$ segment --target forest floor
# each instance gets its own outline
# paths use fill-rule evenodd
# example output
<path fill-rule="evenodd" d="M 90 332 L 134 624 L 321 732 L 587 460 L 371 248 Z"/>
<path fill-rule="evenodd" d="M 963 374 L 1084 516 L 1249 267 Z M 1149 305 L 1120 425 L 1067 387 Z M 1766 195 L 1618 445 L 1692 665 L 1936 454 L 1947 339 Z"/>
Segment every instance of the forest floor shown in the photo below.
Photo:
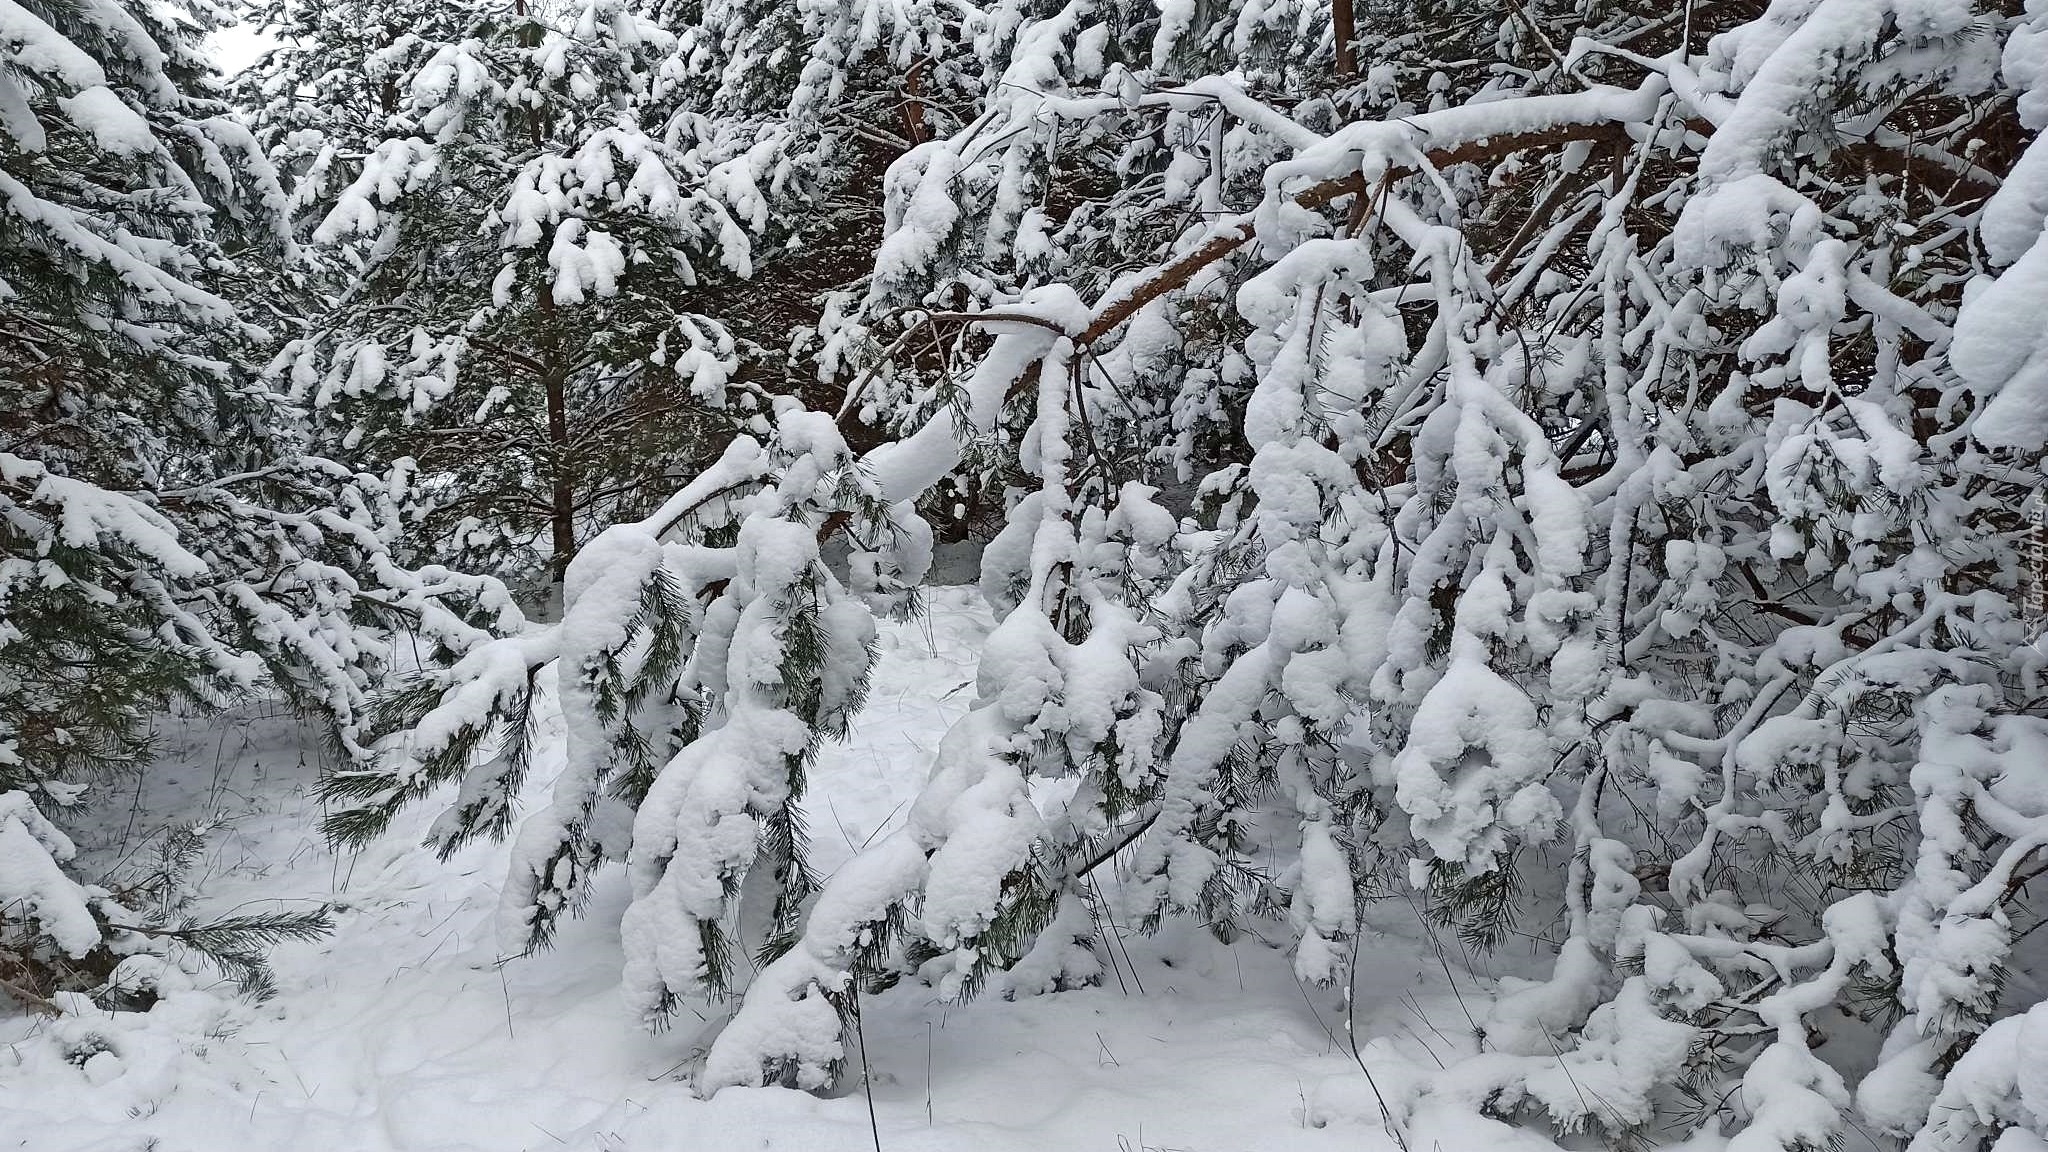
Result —
<path fill-rule="evenodd" d="M 444 863 L 417 847 L 435 806 L 415 809 L 383 840 L 358 853 L 333 854 L 317 835 L 319 750 L 306 729 L 287 715 L 164 720 L 163 760 L 135 792 L 101 807 L 79 841 L 94 870 L 117 878 L 149 855 L 167 827 L 211 821 L 206 856 L 193 875 L 196 915 L 331 903 L 338 910 L 333 935 L 276 953 L 277 996 L 252 1005 L 218 989 L 171 997 L 151 1012 L 97 1020 L 0 1017 L 0 1148 L 48 1152 L 655 1152 L 918 1150 L 1145 1152 L 1376 1152 L 1391 1148 L 1365 1069 L 1390 1098 L 1409 1077 L 1464 1048 L 1493 969 L 1443 952 L 1404 898 L 1378 902 L 1361 953 L 1349 1012 L 1342 989 L 1307 988 L 1293 979 L 1289 952 L 1254 935 L 1227 947 L 1193 926 L 1147 938 L 1102 925 L 1117 971 L 1103 986 L 1032 999 L 947 1005 L 912 980 L 864 1004 L 862 1037 L 872 1074 L 831 1099 L 778 1089 L 732 1090 L 699 1100 L 688 1081 L 699 1023 L 688 1015 L 658 1034 L 632 1020 L 619 995 L 618 918 L 628 894 L 621 868 L 601 875 L 588 910 L 547 953 L 505 961 L 491 930 L 506 859 L 503 845 L 471 845 Z M 937 589 L 925 617 L 887 626 L 869 703 L 848 740 L 824 752 L 807 806 L 821 872 L 903 815 L 927 772 L 929 751 L 972 698 L 975 660 L 992 621 L 970 589 Z M 1467 1117 L 1417 1116 L 1406 1133 L 1412 1152 L 1555 1148 L 1535 1134 Z M 533 804 L 560 763 L 559 723 L 524 796 Z M 112 1055 L 78 1061 L 81 1028 Z"/>

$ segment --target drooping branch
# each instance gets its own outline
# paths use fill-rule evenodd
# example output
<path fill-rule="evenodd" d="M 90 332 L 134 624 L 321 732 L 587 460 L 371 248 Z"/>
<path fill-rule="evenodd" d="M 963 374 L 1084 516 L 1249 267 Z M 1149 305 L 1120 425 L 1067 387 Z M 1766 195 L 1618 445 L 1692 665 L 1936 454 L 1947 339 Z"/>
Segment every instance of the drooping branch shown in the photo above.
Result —
<path fill-rule="evenodd" d="M 1609 106 L 1600 104 L 1598 116 L 1521 131 L 1472 136 L 1417 150 L 1421 164 L 1382 166 L 1368 176 L 1365 164 L 1347 175 L 1315 183 L 1290 197 L 1292 205 L 1311 210 L 1327 207 L 1349 197 L 1359 197 L 1404 178 L 1450 165 L 1499 159 L 1520 151 L 1602 140 L 1624 146 L 1628 140 L 1626 121 Z M 1001 309 L 978 313 L 931 313 L 916 324 L 917 329 L 932 323 L 1018 324 L 1058 330 L 1069 335 L 1077 349 L 1088 349 L 1127 322 L 1147 305 L 1188 284 L 1203 271 L 1252 241 L 1257 235 L 1255 213 L 1244 213 L 1214 226 L 1211 238 L 1108 295 L 1096 306 L 1091 321 L 1078 333 L 1068 333 L 1046 317 Z M 851 521 L 829 516 L 818 528 L 821 543 Z M 855 394 L 852 388 L 839 416 L 843 421 L 855 409 Z M 1430 130 L 1419 122 L 1409 122 L 1410 131 L 1427 139 Z M 1024 387 L 1029 375 L 1020 377 L 1015 387 Z M 951 420 L 950 413 L 935 418 Z"/>
<path fill-rule="evenodd" d="M 1091 324 L 1075 338 L 1077 345 L 1089 346 L 1113 331 L 1153 301 L 1189 283 L 1196 275 L 1251 241 L 1257 235 L 1252 213 L 1243 214 L 1218 227 L 1213 237 L 1157 269 L 1138 284 L 1100 305 Z M 1626 140 L 1626 130 L 1620 122 L 1604 119 L 1516 133 L 1507 133 L 1422 151 L 1431 168 L 1503 158 L 1516 152 L 1584 141 Z M 1291 202 L 1302 208 L 1317 209 L 1368 191 L 1367 177 L 1361 172 L 1312 185 L 1294 196 Z M 1388 182 L 1423 173 L 1417 165 L 1388 167 L 1379 178 Z"/>

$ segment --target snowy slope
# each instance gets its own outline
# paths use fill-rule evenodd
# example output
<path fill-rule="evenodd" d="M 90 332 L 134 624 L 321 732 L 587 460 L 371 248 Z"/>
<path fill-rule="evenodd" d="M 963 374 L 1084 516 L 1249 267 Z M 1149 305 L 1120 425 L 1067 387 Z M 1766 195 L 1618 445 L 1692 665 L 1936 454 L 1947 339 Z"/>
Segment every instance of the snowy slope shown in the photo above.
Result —
<path fill-rule="evenodd" d="M 471 846 L 445 865 L 411 846 L 434 812 L 429 805 L 374 849 L 336 859 L 316 837 L 318 751 L 288 716 L 166 721 L 166 763 L 143 793 L 103 807 L 84 841 L 102 863 L 145 855 L 153 830 L 213 813 L 220 821 L 198 876 L 202 910 L 328 900 L 343 908 L 333 937 L 278 954 L 279 996 L 257 1007 L 202 993 L 173 997 L 149 1016 L 98 1022 L 113 1057 L 66 1063 L 81 1021 L 0 1023 L 0 1148 L 55 1152 L 471 1152 L 873 1148 L 867 1101 L 859 1089 L 834 1100 L 774 1089 L 733 1089 L 700 1101 L 685 1080 L 698 1053 L 692 1020 L 661 1036 L 641 1032 L 620 1003 L 617 921 L 627 895 L 620 869 L 603 875 L 588 912 L 546 954 L 502 964 L 490 928 L 504 867 L 502 846 Z M 906 983 L 864 1009 L 880 1146 L 886 1149 L 1184 1149 L 1190 1152 L 1391 1147 L 1346 1036 L 1341 993 L 1297 985 L 1284 952 L 1251 940 L 1227 949 L 1203 934 L 1184 931 L 1116 946 L 1118 977 L 1097 988 L 1019 1002 L 938 1003 L 931 989 Z M 939 734 L 963 709 L 989 613 L 967 589 L 937 589 L 927 617 L 884 627 L 881 667 L 850 741 L 825 753 L 809 805 L 819 867 L 829 870 L 908 807 Z M 1398 1038 L 1362 1046 L 1389 1094 L 1407 1069 L 1458 1042 L 1420 1022 L 1461 1018 L 1408 905 L 1396 899 L 1360 973 L 1357 1034 Z M 558 747 L 527 793 L 542 795 Z"/>

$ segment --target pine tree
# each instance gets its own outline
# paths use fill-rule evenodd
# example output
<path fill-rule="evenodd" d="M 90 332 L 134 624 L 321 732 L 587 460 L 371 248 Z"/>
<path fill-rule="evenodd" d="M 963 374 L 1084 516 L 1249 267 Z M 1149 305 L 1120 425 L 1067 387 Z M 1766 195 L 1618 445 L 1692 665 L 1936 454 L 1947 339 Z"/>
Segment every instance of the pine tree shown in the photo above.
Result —
<path fill-rule="evenodd" d="M 704 465 L 703 448 L 742 428 L 768 430 L 760 395 L 737 378 L 740 352 L 726 322 L 702 309 L 708 291 L 751 274 L 751 235 L 767 221 L 758 187 L 774 136 L 706 120 L 685 104 L 686 45 L 618 2 L 591 2 L 552 15 L 522 6 L 440 5 L 418 20 L 406 5 L 275 5 L 267 16 L 286 37 L 241 83 L 259 133 L 280 166 L 293 173 L 292 209 L 317 268 L 309 320 L 272 368 L 324 420 L 334 451 L 370 470 L 404 474 L 413 552 L 483 571 L 516 572 L 538 550 L 558 582 L 579 545 L 604 524 L 645 514 L 666 492 L 669 478 Z"/>
<path fill-rule="evenodd" d="M 381 675 L 372 629 L 407 623 L 459 650 L 518 617 L 501 587 L 444 572 L 396 568 L 387 547 L 391 517 L 376 482 L 306 453 L 303 415 L 256 380 L 247 365 L 268 337 L 237 303 L 255 295 L 237 255 L 262 248 L 281 259 L 283 193 L 253 138 L 226 112 L 197 47 L 210 11 L 92 0 L 74 4 L 12 6 L 0 43 L 6 62 L 0 85 L 0 413 L 0 961 L 0 976 L 17 999 L 99 984 L 122 954 L 163 949 L 164 927 L 67 870 L 76 849 L 58 824 L 102 795 L 113 774 L 148 762 L 150 717 L 174 703 L 210 708 L 254 692 L 275 692 L 319 717 L 342 757 L 368 756 L 358 738 L 366 704 Z M 210 926 L 203 946 L 250 960 L 267 933 L 298 930 L 280 920 Z"/>

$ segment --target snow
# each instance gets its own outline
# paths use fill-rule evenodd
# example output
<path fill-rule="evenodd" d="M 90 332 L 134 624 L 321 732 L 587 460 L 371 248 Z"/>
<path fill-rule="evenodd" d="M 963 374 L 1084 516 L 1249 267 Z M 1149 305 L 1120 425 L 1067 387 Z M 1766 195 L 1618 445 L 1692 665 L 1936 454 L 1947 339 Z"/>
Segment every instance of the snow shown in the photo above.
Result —
<path fill-rule="evenodd" d="M 2042 237 L 2044 227 L 2048 227 L 2048 142 L 2038 136 L 2019 157 L 2007 179 L 1984 206 L 1980 232 L 1987 254 L 2001 266 L 2015 262 Z"/>
<path fill-rule="evenodd" d="M 2040 300 L 2048 297 L 2048 243 L 2036 242 L 1994 280 L 1967 295 L 1957 319 L 1953 363 L 1958 374 L 1989 401 L 1978 423 L 1978 436 L 1988 444 L 2036 449 L 2048 440 L 2048 337 L 2039 321 Z"/>
<path fill-rule="evenodd" d="M 19 907 L 40 924 L 42 930 L 71 957 L 83 956 L 101 941 L 101 933 L 88 904 L 88 893 L 63 873 L 58 864 L 72 860 L 75 850 L 71 840 L 47 821 L 23 791 L 0 792 L 0 906 Z"/>
<path fill-rule="evenodd" d="M 1505 848 L 1509 831 L 1540 842 L 1559 814 L 1556 799 L 1538 784 L 1549 763 L 1532 706 L 1525 694 L 1474 658 L 1456 660 L 1418 706 L 1409 744 L 1394 761 L 1398 803 L 1413 817 L 1415 834 L 1427 842 L 1438 858 L 1462 865 L 1473 875 L 1490 871 Z"/>
<path fill-rule="evenodd" d="M 32 502 L 57 509 L 61 541 L 70 548 L 127 547 L 171 573 L 190 578 L 208 573 L 210 566 L 178 543 L 177 530 L 158 511 L 131 497 L 46 470 L 40 463 L 0 452 L 0 478 L 13 482 L 35 481 Z"/>
<path fill-rule="evenodd" d="M 37 815 L 73 798 L 34 777 L 0 798 L 0 896 L 74 956 L 100 941 L 98 878 L 170 815 L 224 817 L 245 858 L 204 878 L 208 906 L 315 899 L 343 910 L 337 936 L 282 953 L 283 996 L 261 1010 L 227 1000 L 201 967 L 130 955 L 117 974 L 162 995 L 147 1015 L 13 992 L 49 1014 L 0 1035 L 36 1146 L 215 1146 L 246 1103 L 252 1141 L 423 1149 L 782 1144 L 899 1146 L 1314 1146 L 1330 1123 L 1346 1147 L 1538 1147 L 1638 1135 L 1699 1090 L 1698 1148 L 1774 1152 L 1846 1141 L 1855 1077 L 1865 1118 L 1920 1151 L 2026 1147 L 2048 1128 L 2033 916 L 2019 899 L 2048 838 L 2038 681 L 2011 510 L 2048 438 L 2047 152 L 2011 128 L 2048 122 L 2048 1 L 1776 0 L 1705 42 L 1648 59 L 1593 26 L 1551 70 L 1512 23 L 1459 64 L 1377 62 L 1357 105 L 1266 103 L 1273 76 L 1321 71 L 1320 8 L 1295 0 L 1160 5 L 1156 61 L 1105 62 L 1110 35 L 1146 5 L 991 5 L 934 22 L 924 2 L 804 0 L 780 23 L 735 0 L 703 6 L 734 43 L 691 48 L 600 0 L 513 41 L 486 27 L 371 54 L 406 105 L 351 141 L 286 146 L 310 239 L 353 268 L 390 268 L 417 204 L 506 162 L 464 227 L 485 259 L 463 322 L 345 324 L 275 359 L 314 404 L 393 399 L 420 418 L 454 394 L 464 353 L 537 282 L 607 342 L 649 263 L 751 274 L 774 194 L 805 191 L 804 155 L 881 75 L 931 67 L 931 100 L 879 189 L 885 224 L 872 274 L 836 292 L 824 385 L 898 321 L 974 361 L 959 390 L 899 361 L 846 414 L 928 413 L 923 427 L 856 460 L 835 421 L 789 397 L 656 518 L 607 529 L 571 569 L 562 624 L 488 638 L 411 582 L 395 593 L 456 656 L 437 707 L 378 764 L 354 741 L 376 672 L 339 616 L 279 608 L 253 585 L 324 596 L 308 553 L 206 585 L 219 551 L 178 505 L 111 495 L 50 464 L 0 454 L 1 503 L 42 554 L 4 569 L 88 603 L 119 599 L 49 559 L 61 546 L 145 561 L 120 575 L 181 635 L 175 596 L 231 606 L 252 641 L 293 654 L 355 761 L 328 777 L 404 799 L 462 778 L 440 819 L 411 814 L 345 864 L 303 837 L 319 750 L 269 717 L 242 717 L 263 742 L 210 760 L 176 716 L 149 788 L 82 821 L 82 853 Z M 252 137 L 192 127 L 205 167 L 183 183 L 161 133 L 178 99 L 158 48 L 116 0 L 79 4 L 98 62 L 12 0 L 0 1 L 0 118 L 34 152 L 54 108 L 102 152 L 155 162 L 196 208 Z M 158 310 L 225 325 L 234 308 L 181 278 L 216 256 L 95 219 L 0 171 L 0 201 L 39 249 L 125 282 L 101 320 L 153 355 L 178 349 Z M 933 551 L 916 503 L 950 476 L 1011 512 L 972 592 L 944 592 L 933 624 L 875 622 L 912 599 Z M 1557 915 L 1525 926 L 1531 963 L 1465 989 L 1422 915 L 1498 892 Z M 717 408 L 756 352 L 744 326 L 665 318 L 649 358 Z M 1099 424 L 1220 508 L 1209 532 L 1156 504 L 1092 443 Z M 747 92 L 670 102 L 723 54 L 727 86 L 796 67 L 761 128 L 715 128 Z M 576 108 L 572 143 L 507 143 L 503 129 L 556 102 Z M 1902 1019 L 1885 1029 L 1827 1011 L 1894 974 Z M 1137 1133 L 1082 1128 L 1095 1100 L 1140 1114 Z M 208 665 L 259 688 L 258 660 L 214 643 Z M 493 829 L 529 811 L 511 849 L 469 843 L 481 812 Z M 515 400 L 493 380 L 459 405 L 482 420 Z M 1528 227 L 1496 249 L 1525 193 L 1548 187 Z M 752 53 L 795 28 L 809 59 Z M 1443 1046 L 1394 1028 L 1396 999 Z M 382 500 L 404 504 L 408 460 Z"/>
<path fill-rule="evenodd" d="M 148 122 L 117 94 L 102 85 L 83 89 L 73 96 L 60 98 L 59 103 L 71 121 L 92 135 L 99 148 L 118 155 L 154 152 L 159 145 Z"/>
<path fill-rule="evenodd" d="M 219 826 L 198 876 L 206 908 L 336 906 L 333 937 L 279 950 L 277 998 L 257 1006 L 224 998 L 213 975 L 163 977 L 168 996 L 152 1013 L 113 1015 L 74 1001 L 69 1016 L 0 1018 L 0 1147 L 46 1152 L 105 1152 L 150 1146 L 162 1152 L 548 1152 L 631 1152 L 655 1148 L 845 1150 L 873 1147 L 861 1090 L 822 1099 L 794 1091 L 735 1087 L 701 1100 L 687 1079 L 706 1042 L 688 1013 L 662 1034 L 636 1029 L 620 994 L 618 918 L 629 893 L 620 870 L 601 873 L 586 917 L 563 926 L 549 952 L 506 961 L 494 929 L 505 847 L 471 843 L 443 864 L 415 847 L 436 805 L 415 809 L 360 854 L 334 856 L 315 838 L 317 742 L 288 716 L 247 712 L 221 722 L 166 717 L 164 756 L 143 790 L 118 796 L 79 840 L 88 869 L 104 868 L 165 823 L 209 815 Z M 1298 985 L 1288 952 L 1255 936 L 1227 949 L 1202 933 L 1177 929 L 1114 945 L 1145 992 L 1108 985 L 1010 1001 L 994 996 L 947 1006 L 913 983 L 862 1001 L 862 1032 L 883 1148 L 1017 1152 L 1072 1148 L 1388 1152 L 1394 1149 L 1346 1043 L 1341 992 Z M 820 753 L 807 806 L 821 872 L 837 872 L 856 847 L 900 830 L 940 735 L 961 715 L 992 618 L 971 589 L 936 588 L 927 617 L 885 625 L 870 703 L 845 741 Z M 1408 907 L 1399 903 L 1372 922 L 1354 996 L 1359 1035 L 1376 1036 L 1365 1056 L 1385 1087 L 1429 1061 L 1426 1043 L 1409 1039 L 1412 1004 L 1447 1022 L 1459 1011 Z M 848 925 L 912 864 L 913 851 L 821 901 L 815 916 Z M 545 797 L 562 762 L 559 714 L 543 705 L 536 768 L 521 801 Z M 1439 1109 L 1428 1122 L 1445 1149 L 1490 1123 Z"/>
<path fill-rule="evenodd" d="M 247 23 L 224 26 L 215 30 L 207 37 L 206 42 L 215 66 L 226 76 L 232 77 L 245 70 L 263 54 L 278 43 L 276 37 L 263 27 Z"/>
<path fill-rule="evenodd" d="M 0 44 L 10 65 L 30 74 L 43 74 L 80 89 L 90 89 L 106 84 L 105 73 L 97 61 L 33 12 L 12 0 L 0 0 Z"/>

